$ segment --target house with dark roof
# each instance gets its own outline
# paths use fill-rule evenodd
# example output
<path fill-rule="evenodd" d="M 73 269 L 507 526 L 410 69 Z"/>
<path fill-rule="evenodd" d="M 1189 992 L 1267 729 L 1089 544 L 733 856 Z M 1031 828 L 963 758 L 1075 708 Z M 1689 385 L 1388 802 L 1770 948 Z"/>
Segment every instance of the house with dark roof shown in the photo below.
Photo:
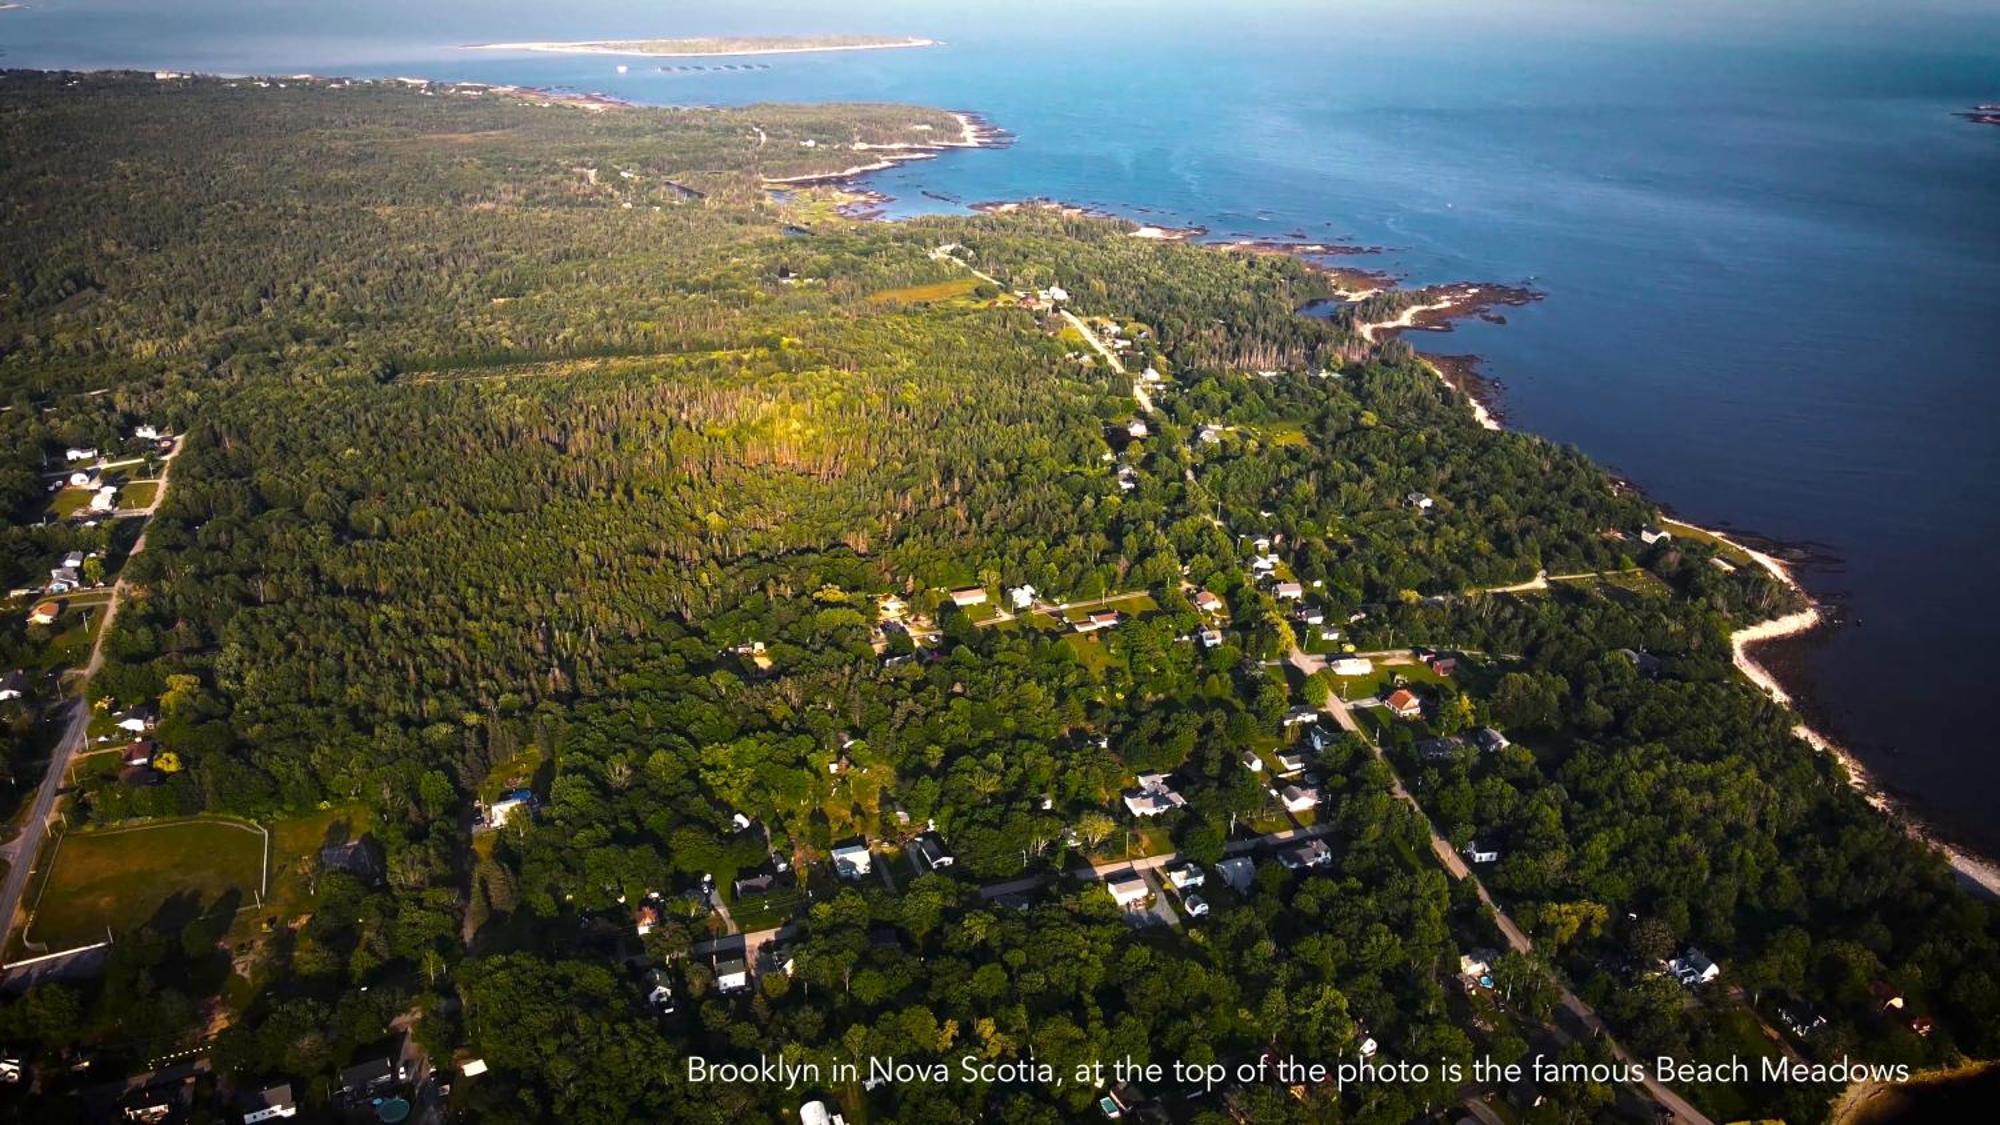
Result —
<path fill-rule="evenodd" d="M 340 1098 L 352 1102 L 372 1097 L 406 1080 L 407 1075 L 399 1059 L 386 1056 L 372 1057 L 352 1064 L 339 1071 L 336 1092 Z"/>
<path fill-rule="evenodd" d="M 296 1116 L 298 1110 L 289 1082 L 267 1087 L 261 1090 L 244 1093 L 239 1100 L 239 1108 L 243 1125 L 255 1125 L 259 1122 Z"/>

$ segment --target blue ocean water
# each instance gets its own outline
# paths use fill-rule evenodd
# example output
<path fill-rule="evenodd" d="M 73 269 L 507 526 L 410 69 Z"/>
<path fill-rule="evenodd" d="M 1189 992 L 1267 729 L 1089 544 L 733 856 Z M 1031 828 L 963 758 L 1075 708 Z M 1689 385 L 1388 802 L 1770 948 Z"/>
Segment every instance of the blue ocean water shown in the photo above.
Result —
<path fill-rule="evenodd" d="M 1961 122 L 1952 111 L 2000 99 L 2000 7 L 1967 2 L 1627 4 L 1540 0 L 1509 4 L 1274 3 L 926 4 L 690 3 L 444 4 L 55 1 L 0 14 L 0 65 L 417 76 L 573 87 L 661 105 L 876 99 L 978 110 L 1019 138 L 1005 151 L 955 153 L 870 178 L 900 213 L 951 207 L 923 191 L 968 201 L 1046 196 L 1231 236 L 1305 236 L 1388 247 L 1355 263 L 1417 280 L 1531 281 L 1548 299 L 1418 345 L 1485 357 L 1510 425 L 1578 444 L 1687 517 L 1820 548 L 1804 580 L 1842 605 L 1849 622 L 1802 647 L 1793 681 L 1880 780 L 1948 834 L 2000 854 L 2000 759 L 1986 702 L 2000 622 L 1991 587 L 2000 532 L 2000 129 Z M 874 32 L 938 37 L 939 49 L 767 57 L 767 71 L 664 73 L 642 59 L 458 51 L 465 42 L 793 32 Z"/>

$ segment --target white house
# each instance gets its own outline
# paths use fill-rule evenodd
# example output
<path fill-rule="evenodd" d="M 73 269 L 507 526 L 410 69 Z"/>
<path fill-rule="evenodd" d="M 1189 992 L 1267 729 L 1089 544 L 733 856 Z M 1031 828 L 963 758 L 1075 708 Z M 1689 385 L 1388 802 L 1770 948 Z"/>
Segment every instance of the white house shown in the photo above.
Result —
<path fill-rule="evenodd" d="M 1192 863 L 1184 862 L 1169 866 L 1166 870 L 1167 877 L 1171 885 L 1178 890 L 1182 890 L 1202 886 L 1205 882 L 1205 875 L 1199 866 Z"/>
<path fill-rule="evenodd" d="M 1073 622 L 1073 627 L 1077 633 L 1090 633 L 1116 626 L 1120 621 L 1120 614 L 1114 610 L 1091 612 L 1086 618 Z"/>
<path fill-rule="evenodd" d="M 846 1125 L 844 1118 L 841 1114 L 830 1111 L 824 1102 L 816 1099 L 805 1103 L 799 1108 L 799 1125 Z"/>
<path fill-rule="evenodd" d="M 1252 539 L 1251 543 L 1253 550 L 1259 554 L 1268 554 L 1272 546 L 1272 542 L 1270 538 L 1265 536 L 1259 536 Z"/>
<path fill-rule="evenodd" d="M 1143 876 L 1135 869 L 1129 868 L 1106 877 L 1105 884 L 1114 902 L 1123 907 L 1131 907 L 1144 902 L 1151 895 L 1151 891 Z"/>
<path fill-rule="evenodd" d="M 1203 917 L 1209 914 L 1209 905 L 1202 897 L 1196 894 L 1189 894 L 1183 901 L 1183 908 L 1190 917 Z"/>
<path fill-rule="evenodd" d="M 717 962 L 714 966 L 716 987 L 720 993 L 731 993 L 749 988 L 749 972 L 747 963 L 740 957 Z"/>
<path fill-rule="evenodd" d="M 67 480 L 68 485 L 74 487 L 88 488 L 94 490 L 99 486 L 98 479 L 94 473 L 86 470 L 79 470 L 70 474 Z"/>
<path fill-rule="evenodd" d="M 1205 627 L 1199 631 L 1199 638 L 1203 646 L 1209 648 L 1217 647 L 1223 643 L 1223 634 L 1218 630 L 1212 627 Z"/>
<path fill-rule="evenodd" d="M 1193 605 L 1199 610 L 1206 613 L 1220 613 L 1224 608 L 1224 603 L 1218 595 L 1206 590 L 1201 590 L 1192 599 Z"/>
<path fill-rule="evenodd" d="M 1276 755 L 1282 772 L 1287 775 L 1302 771 L 1306 763 L 1305 757 L 1294 749 L 1280 749 Z M 1316 750 L 1324 747 L 1316 745 Z"/>
<path fill-rule="evenodd" d="M 1405 498 L 1410 506 L 1422 511 L 1428 511 L 1434 507 L 1434 502 L 1432 498 L 1422 493 L 1412 492 Z"/>
<path fill-rule="evenodd" d="M 1015 610 L 1027 610 L 1034 602 L 1037 592 L 1033 586 L 1025 584 L 1011 588 L 1008 593 L 1010 601 Z"/>
<path fill-rule="evenodd" d="M 1495 862 L 1500 858 L 1500 851 L 1483 847 L 1475 840 L 1470 842 L 1462 851 L 1465 856 L 1472 864 L 1487 864 Z"/>
<path fill-rule="evenodd" d="M 1298 600 L 1303 597 L 1304 589 L 1300 583 L 1294 581 L 1277 583 L 1273 588 L 1274 597 L 1284 600 Z"/>
<path fill-rule="evenodd" d="M 1295 785 L 1287 785 L 1281 792 L 1281 798 L 1287 812 L 1296 814 L 1311 810 L 1319 805 L 1319 795 L 1317 790 L 1312 788 L 1301 788 Z"/>
<path fill-rule="evenodd" d="M 1124 794 L 1123 799 L 1128 811 L 1136 817 L 1152 817 L 1185 806 L 1185 798 L 1172 789 L 1163 774 L 1146 774 L 1137 776 L 1137 788 Z"/>
<path fill-rule="evenodd" d="M 1319 712 L 1311 707 L 1298 706 L 1292 708 L 1287 712 L 1282 721 L 1285 727 L 1297 726 L 1316 722 L 1319 716 Z"/>
<path fill-rule="evenodd" d="M 1147 423 L 1142 419 L 1135 419 L 1127 425 L 1126 430 L 1129 437 L 1136 439 L 1147 437 L 1150 432 Z"/>
<path fill-rule="evenodd" d="M 1254 773 L 1262 773 L 1264 766 L 1262 760 L 1253 750 L 1245 749 L 1239 754 L 1239 760 L 1244 767 Z"/>
<path fill-rule="evenodd" d="M 99 451 L 94 447 L 71 447 L 65 450 L 65 460 L 69 462 L 88 461 L 98 459 Z"/>
<path fill-rule="evenodd" d="M 1366 658 L 1348 656 L 1334 660 L 1329 667 L 1336 676 L 1362 676 L 1371 675 L 1373 671 L 1372 661 Z"/>
<path fill-rule="evenodd" d="M 865 839 L 855 839 L 835 846 L 832 850 L 831 857 L 837 873 L 844 878 L 853 879 L 868 875 L 872 869 L 871 852 Z"/>
<path fill-rule="evenodd" d="M 1057 303 L 1069 302 L 1070 296 L 1062 286 L 1052 284 L 1043 292 L 1047 300 Z"/>
<path fill-rule="evenodd" d="M 1645 544 L 1652 545 L 1671 538 L 1670 533 L 1662 529 L 1654 528 L 1648 528 L 1641 531 L 1640 537 Z"/>
<path fill-rule="evenodd" d="M 1278 560 L 1273 556 L 1266 554 L 1261 554 L 1251 560 L 1251 569 L 1260 574 L 1267 574 L 1275 571 Z"/>
<path fill-rule="evenodd" d="M 7 673 L 4 677 L 0 677 L 0 702 L 16 700 L 24 697 L 26 686 L 25 677 L 21 671 L 14 670 Z"/>
<path fill-rule="evenodd" d="M 488 821 L 495 828 L 504 827 L 515 815 L 532 815 L 536 802 L 536 797 L 532 791 L 525 789 L 517 789 L 506 793 L 488 808 Z"/>
<path fill-rule="evenodd" d="M 982 587 L 977 586 L 952 590 L 949 595 L 954 605 L 963 608 L 987 603 L 988 597 L 986 590 Z"/>
<path fill-rule="evenodd" d="M 1316 626 L 1322 624 L 1326 618 L 1322 609 L 1308 607 L 1300 610 L 1297 616 L 1302 623 Z"/>
<path fill-rule="evenodd" d="M 100 488 L 94 495 L 89 504 L 90 511 L 107 512 L 114 510 L 117 506 L 117 487 L 107 485 Z"/>
<path fill-rule="evenodd" d="M 1711 982 L 1719 976 L 1720 968 L 1698 948 L 1689 947 L 1682 955 L 1669 961 L 1668 969 L 1682 984 L 1690 988 Z"/>

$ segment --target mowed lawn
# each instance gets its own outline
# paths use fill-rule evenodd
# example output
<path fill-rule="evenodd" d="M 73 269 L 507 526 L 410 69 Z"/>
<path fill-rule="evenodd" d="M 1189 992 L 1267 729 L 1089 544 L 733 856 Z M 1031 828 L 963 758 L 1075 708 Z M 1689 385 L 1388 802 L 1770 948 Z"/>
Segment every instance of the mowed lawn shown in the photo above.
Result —
<path fill-rule="evenodd" d="M 197 819 L 123 828 L 72 831 L 61 842 L 26 936 L 53 951 L 104 939 L 106 930 L 123 931 L 150 924 L 173 934 L 191 920 L 219 910 L 233 911 L 257 902 L 264 864 L 265 835 L 234 821 Z"/>

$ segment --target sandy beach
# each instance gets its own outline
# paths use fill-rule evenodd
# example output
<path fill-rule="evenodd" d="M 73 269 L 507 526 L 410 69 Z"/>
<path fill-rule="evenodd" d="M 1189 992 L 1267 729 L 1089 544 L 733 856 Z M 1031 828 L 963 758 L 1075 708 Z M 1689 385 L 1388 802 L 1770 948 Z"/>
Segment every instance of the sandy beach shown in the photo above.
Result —
<path fill-rule="evenodd" d="M 973 114 L 954 110 L 951 115 L 960 125 L 959 136 L 953 139 L 885 144 L 856 143 L 850 147 L 854 151 L 883 153 L 879 158 L 832 172 L 806 173 L 788 176 L 767 176 L 762 180 L 766 186 L 775 187 L 835 183 L 868 173 L 887 169 L 901 163 L 935 158 L 939 153 L 952 150 L 1003 147 L 1007 140 L 1004 133 L 985 124 Z"/>
<path fill-rule="evenodd" d="M 545 53 L 607 55 L 625 57 L 672 58 L 721 58 L 848 51 L 896 49 L 940 46 L 940 41 L 918 38 L 863 44 L 839 44 L 752 48 L 724 51 L 653 51 L 636 49 L 613 41 L 547 41 L 471 44 L 460 46 L 462 50 L 518 51 Z"/>
<path fill-rule="evenodd" d="M 1803 741 L 1838 760 L 1846 770 L 1851 785 L 1875 808 L 1902 826 L 1911 836 L 1940 852 L 1963 881 L 1990 896 L 2000 899 L 2000 866 L 1938 839 L 1876 784 L 1862 763 L 1849 751 L 1801 719 L 1792 730 Z M 1820 626 L 1825 619 L 1817 605 L 1810 604 L 1803 610 L 1740 628 L 1731 633 L 1732 661 L 1746 678 L 1781 706 L 1793 709 L 1792 697 L 1767 667 L 1755 660 L 1751 647 L 1764 642 L 1800 635 Z M 1458 302 L 1450 297 L 1405 308 L 1396 319 L 1356 325 L 1357 333 L 1370 344 L 1377 343 L 1378 333 L 1413 327 L 1422 314 L 1452 309 Z M 1772 577 L 1810 600 L 1810 596 L 1783 561 L 1714 531 L 1689 524 L 1749 556 Z M 1479 425 L 1498 432 L 1502 427 L 1477 397 L 1454 388 L 1468 403 Z M 1448 387 L 1452 385 L 1442 369 L 1420 355 L 1419 360 Z"/>
<path fill-rule="evenodd" d="M 1903 826 L 1910 835 L 1940 852 L 1962 880 L 1993 897 L 2000 898 L 2000 867 L 1936 838 L 1875 783 L 1863 765 L 1852 753 L 1801 719 L 1792 729 L 1803 741 L 1840 761 L 1848 773 L 1850 785 L 1875 808 Z M 1778 704 L 1791 709 L 1793 700 L 1769 669 L 1756 660 L 1750 648 L 1759 643 L 1802 634 L 1819 626 L 1824 619 L 1817 605 L 1809 605 L 1806 609 L 1735 630 L 1730 636 L 1734 666 Z M 1703 527 L 1704 532 L 1744 552 L 1778 581 L 1809 597 L 1783 561 Z"/>

